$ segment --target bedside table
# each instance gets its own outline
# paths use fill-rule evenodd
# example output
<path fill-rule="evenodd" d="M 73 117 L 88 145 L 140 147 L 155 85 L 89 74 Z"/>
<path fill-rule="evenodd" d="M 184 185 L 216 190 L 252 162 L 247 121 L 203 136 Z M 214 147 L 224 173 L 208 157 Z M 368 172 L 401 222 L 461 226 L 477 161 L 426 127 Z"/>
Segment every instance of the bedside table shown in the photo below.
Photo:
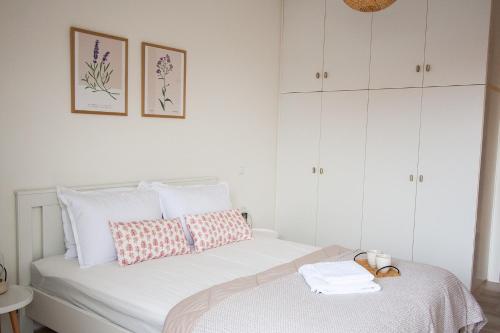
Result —
<path fill-rule="evenodd" d="M 0 296 L 0 315 L 8 313 L 10 318 L 12 329 L 14 333 L 20 333 L 18 320 L 17 315 L 17 310 L 21 309 L 31 303 L 33 298 L 33 291 L 29 288 L 16 285 L 10 285 L 8 291 Z"/>
<path fill-rule="evenodd" d="M 257 235 L 266 237 L 271 238 L 278 238 L 279 236 L 278 232 L 274 230 L 270 229 L 262 228 L 254 228 L 253 227 L 252 232 Z"/>

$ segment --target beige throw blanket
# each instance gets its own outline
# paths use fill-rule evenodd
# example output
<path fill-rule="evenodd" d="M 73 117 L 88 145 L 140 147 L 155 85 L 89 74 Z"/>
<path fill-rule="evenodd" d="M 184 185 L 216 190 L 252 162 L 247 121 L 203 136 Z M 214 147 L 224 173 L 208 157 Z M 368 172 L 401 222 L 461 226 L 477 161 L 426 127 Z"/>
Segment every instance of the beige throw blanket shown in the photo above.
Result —
<path fill-rule="evenodd" d="M 280 265 L 261 273 L 227 282 L 190 296 L 178 304 L 169 312 L 164 325 L 163 333 L 276 332 L 296 333 L 311 332 L 360 332 L 423 332 L 457 332 L 461 330 L 469 332 L 478 332 L 486 323 L 480 307 L 465 286 L 451 273 L 435 267 L 401 261 L 396 263 L 402 273 L 401 277 L 380 279 L 376 280 L 382 287 L 382 291 L 368 294 L 326 296 L 312 293 L 301 276 L 297 273 L 297 269 L 304 264 L 326 261 L 351 260 L 355 252 L 336 246 L 331 246 L 302 257 L 288 264 Z"/>

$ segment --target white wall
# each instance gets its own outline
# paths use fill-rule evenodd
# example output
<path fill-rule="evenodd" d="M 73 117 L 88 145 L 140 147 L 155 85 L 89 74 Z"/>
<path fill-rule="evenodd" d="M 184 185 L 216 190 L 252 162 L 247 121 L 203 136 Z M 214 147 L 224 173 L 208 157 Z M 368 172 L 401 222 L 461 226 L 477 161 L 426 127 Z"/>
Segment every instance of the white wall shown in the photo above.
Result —
<path fill-rule="evenodd" d="M 498 194 L 497 185 L 498 180 L 497 173 L 498 162 L 499 136 L 500 108 L 495 107 L 499 100 L 493 92 L 489 89 L 487 93 L 487 98 L 483 140 L 483 150 L 481 172 L 478 215 L 478 221 L 476 225 L 476 236 L 475 251 L 473 289 L 479 286 L 483 281 L 487 280 L 488 274 L 492 222 L 495 217 L 495 199 Z"/>
<path fill-rule="evenodd" d="M 500 2 L 493 0 L 492 7 L 491 51 L 490 56 L 488 81 L 490 88 L 487 95 L 488 105 L 487 112 L 494 117 L 496 124 L 500 123 Z M 495 193 L 492 204 L 492 211 L 491 226 L 489 244 L 488 269 L 487 279 L 491 281 L 500 282 L 500 133 L 497 133 L 497 140 L 496 163 L 495 167 L 496 169 L 494 187 L 495 185 Z"/>
<path fill-rule="evenodd" d="M 488 71 L 488 84 L 483 146 L 479 211 L 476 237 L 474 283 L 474 287 L 485 280 L 500 282 L 500 128 L 500 10 L 500 2 L 492 1 L 492 22 L 490 34 L 490 49 Z"/>
<path fill-rule="evenodd" d="M 179 177 L 215 175 L 230 183 L 236 205 L 248 208 L 258 227 L 273 227 L 276 135 L 281 7 L 281 0 L 85 0 L 0 0 L 0 250 L 5 256 L 11 279 L 16 280 L 16 235 L 14 189 L 51 187 L 57 184 L 78 185 Z M 70 114 L 69 27 L 74 26 L 129 38 L 129 117 Z M 145 41 L 187 49 L 187 120 L 142 118 L 140 114 L 140 41 Z"/>
<path fill-rule="evenodd" d="M 489 244 L 488 269 L 487 274 L 487 280 L 495 282 L 500 282 L 500 134 L 498 138 L 496 158 L 497 156 L 496 165 L 496 176 L 493 184 L 495 187 L 495 193 L 492 204 L 493 206 L 492 211 Z M 496 121 L 500 123 L 500 91 L 494 91 L 490 90 L 488 97 L 488 104 L 489 112 L 496 115 Z"/>
<path fill-rule="evenodd" d="M 487 95 L 488 105 L 487 112 L 496 116 L 496 122 L 500 123 L 500 1 L 493 1 L 492 8 L 491 49 L 489 67 L 489 77 L 488 79 L 490 88 Z M 491 220 L 491 227 L 489 243 L 488 270 L 487 279 L 491 281 L 500 282 L 500 133 L 498 133 L 497 138 L 496 166 L 495 191 L 495 195 L 493 199 L 493 212 Z"/>

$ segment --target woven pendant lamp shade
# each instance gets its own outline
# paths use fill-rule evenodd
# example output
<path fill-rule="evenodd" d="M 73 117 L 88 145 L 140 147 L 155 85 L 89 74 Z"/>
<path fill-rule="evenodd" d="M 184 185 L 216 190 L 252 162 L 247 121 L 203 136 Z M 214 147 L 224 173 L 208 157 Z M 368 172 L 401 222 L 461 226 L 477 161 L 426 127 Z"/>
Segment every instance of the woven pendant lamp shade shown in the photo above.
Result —
<path fill-rule="evenodd" d="M 350 7 L 358 11 L 365 12 L 374 12 L 379 11 L 388 7 L 393 4 L 396 0 L 344 0 L 345 3 Z"/>

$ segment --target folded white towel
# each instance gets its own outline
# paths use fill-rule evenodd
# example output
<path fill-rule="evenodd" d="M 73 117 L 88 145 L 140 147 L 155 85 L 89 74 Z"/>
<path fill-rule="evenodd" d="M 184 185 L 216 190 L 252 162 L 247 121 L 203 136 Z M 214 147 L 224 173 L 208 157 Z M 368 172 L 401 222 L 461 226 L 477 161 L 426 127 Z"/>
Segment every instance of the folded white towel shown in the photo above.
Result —
<path fill-rule="evenodd" d="M 353 261 L 342 261 L 340 262 L 330 262 L 305 265 L 299 268 L 299 272 L 303 277 L 313 292 L 327 294 L 342 294 L 361 293 L 378 291 L 382 288 L 377 283 L 373 282 L 374 276 L 361 266 Z"/>
<path fill-rule="evenodd" d="M 299 268 L 299 272 L 303 275 L 306 274 L 312 276 L 318 276 L 330 283 L 349 283 L 373 281 L 374 277 L 369 271 L 354 261 L 350 260 L 349 261 L 329 262 L 323 262 L 305 265 Z"/>
<path fill-rule="evenodd" d="M 374 292 L 381 290 L 381 286 L 373 281 L 369 281 L 357 283 L 347 284 L 332 284 L 327 282 L 321 278 L 308 276 L 304 276 L 305 281 L 309 286 L 312 292 L 325 294 L 326 295 L 331 295 L 363 293 Z"/>

